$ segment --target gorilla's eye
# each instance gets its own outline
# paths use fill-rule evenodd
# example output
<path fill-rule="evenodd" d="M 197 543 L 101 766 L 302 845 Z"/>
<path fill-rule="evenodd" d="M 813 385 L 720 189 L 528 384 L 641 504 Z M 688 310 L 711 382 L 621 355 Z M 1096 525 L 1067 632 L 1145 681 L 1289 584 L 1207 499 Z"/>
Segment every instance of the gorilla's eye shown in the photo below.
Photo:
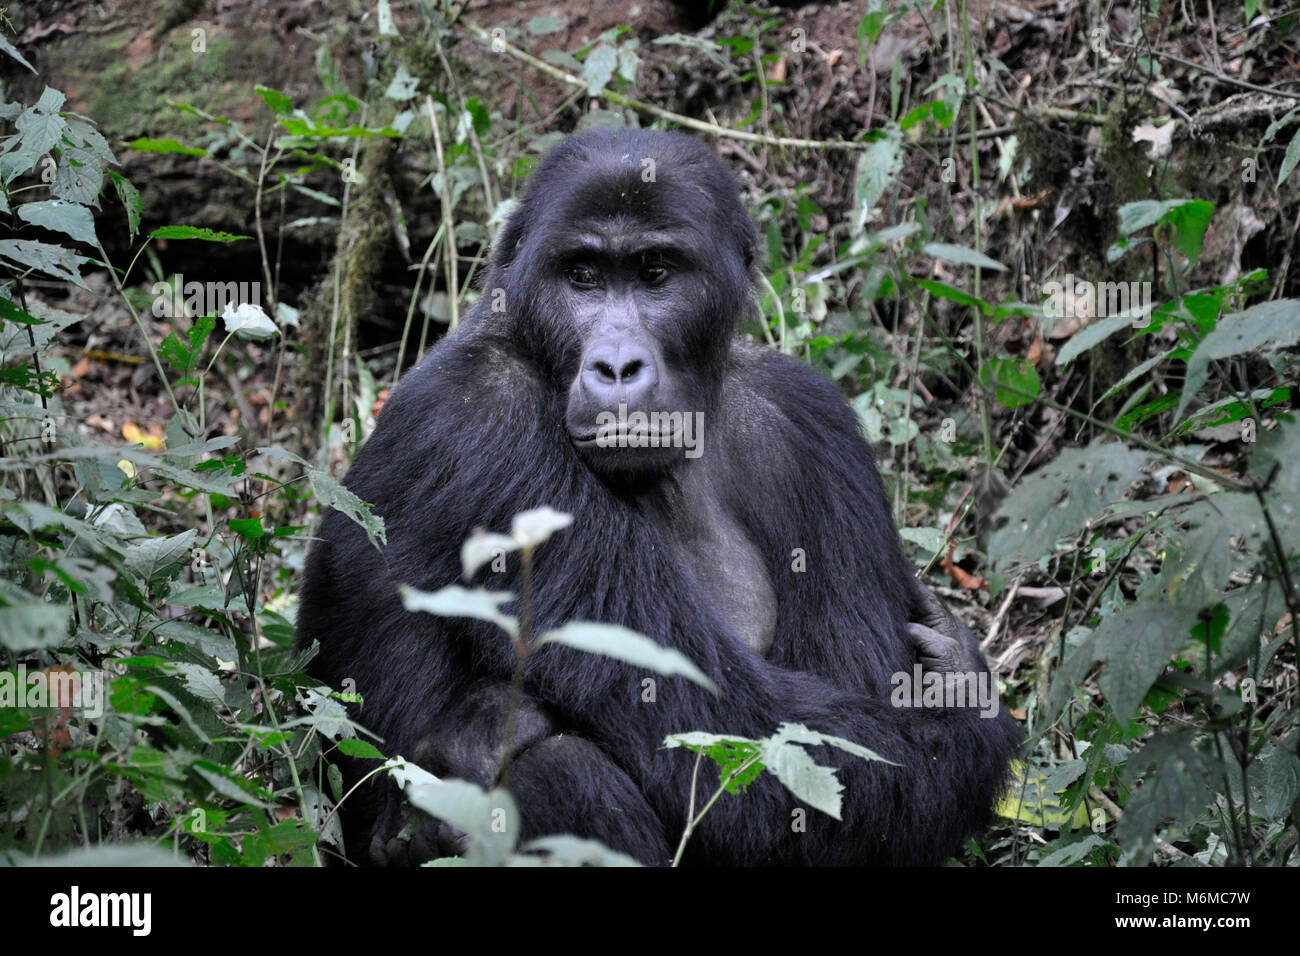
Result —
<path fill-rule="evenodd" d="M 573 265 L 566 270 L 566 276 L 573 285 L 582 288 L 591 288 L 597 284 L 597 273 L 591 268 L 584 265 Z"/>
<path fill-rule="evenodd" d="M 668 276 L 668 269 L 664 264 L 657 262 L 644 263 L 640 270 L 640 278 L 643 283 L 654 285 L 662 281 Z"/>

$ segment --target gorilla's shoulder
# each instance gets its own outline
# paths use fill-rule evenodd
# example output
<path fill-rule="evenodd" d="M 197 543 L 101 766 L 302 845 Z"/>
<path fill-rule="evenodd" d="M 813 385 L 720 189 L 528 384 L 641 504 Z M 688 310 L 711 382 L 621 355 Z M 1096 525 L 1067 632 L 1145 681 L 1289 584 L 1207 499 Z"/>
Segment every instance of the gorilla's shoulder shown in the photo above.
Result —
<path fill-rule="evenodd" d="M 764 416 L 775 416 L 784 424 L 798 428 L 838 426 L 857 431 L 856 416 L 838 387 L 805 361 L 782 353 L 770 347 L 750 342 L 737 342 L 733 349 L 728 381 L 731 401 L 740 403 L 746 410 L 745 418 L 761 426 Z"/>
<path fill-rule="evenodd" d="M 428 351 L 422 359 L 403 376 L 384 407 L 369 443 L 399 442 L 404 448 L 436 446 L 451 440 L 487 444 L 508 425 L 520 421 L 523 407 L 539 411 L 549 392 L 540 370 L 512 340 L 483 327 L 467 328 L 463 326 Z"/>
<path fill-rule="evenodd" d="M 441 341 L 404 375 L 381 410 L 375 430 L 367 439 L 347 473 L 346 484 L 365 500 L 376 501 L 379 496 L 392 497 L 398 488 L 405 494 L 431 494 L 434 487 L 446 487 L 463 479 L 481 490 L 497 479 L 496 470 L 519 458 L 520 449 L 540 439 L 545 388 L 538 371 L 510 342 L 480 330 L 463 327 Z"/>
<path fill-rule="evenodd" d="M 432 348 L 402 379 L 391 401 L 418 406 L 429 412 L 432 404 L 451 402 L 463 413 L 490 409 L 526 398 L 528 394 L 544 387 L 540 371 L 513 339 L 486 325 L 463 326 Z"/>

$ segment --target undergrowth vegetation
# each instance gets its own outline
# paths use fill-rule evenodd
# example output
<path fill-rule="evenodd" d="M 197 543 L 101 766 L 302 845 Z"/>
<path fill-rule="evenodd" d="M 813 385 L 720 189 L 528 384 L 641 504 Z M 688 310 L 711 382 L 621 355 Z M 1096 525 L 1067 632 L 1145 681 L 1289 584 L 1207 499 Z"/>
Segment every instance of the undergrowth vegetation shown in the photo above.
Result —
<path fill-rule="evenodd" d="M 996 824 L 957 857 L 959 865 L 1300 864 L 1300 692 L 1295 621 L 1300 604 L 1300 423 L 1290 411 L 1300 351 L 1300 303 L 1277 270 L 1207 262 L 1212 223 L 1238 195 L 1190 193 L 1175 158 L 1133 153 L 1152 173 L 1106 208 L 1101 260 L 1080 257 L 1079 278 L 988 243 L 994 184 L 1023 202 L 1051 171 L 1015 134 L 977 135 L 1000 96 L 999 61 L 976 52 L 962 4 L 866 6 L 851 44 L 860 63 L 905 16 L 920 12 L 948 67 L 922 92 L 895 68 L 881 79 L 885 112 L 842 142 L 787 137 L 789 118 L 776 94 L 806 46 L 773 13 L 729 7 L 710 34 L 645 38 L 623 26 L 573 50 L 552 46 L 564 18 L 539 16 L 517 31 L 483 27 L 435 8 L 400 28 L 379 2 L 373 76 L 350 90 L 322 45 L 319 95 L 305 102 L 249 80 L 256 124 L 177 102 L 196 135 L 112 143 L 55 88 L 0 112 L 0 718 L 0 853 L 15 861 L 96 848 L 142 862 L 168 855 L 215 865 L 320 865 L 339 847 L 341 779 L 325 758 L 338 750 L 402 782 L 414 806 L 471 832 L 471 863 L 626 862 L 583 840 L 553 840 L 529 849 L 473 824 L 510 797 L 428 777 L 346 717 L 355 689 L 318 687 L 292 643 L 296 575 L 322 508 L 341 508 L 383 543 L 383 523 L 336 480 L 373 424 L 387 386 L 480 295 L 474 280 L 523 176 L 581 109 L 585 122 L 677 126 L 762 156 L 745 197 L 765 239 L 762 295 L 746 333 L 811 363 L 841 385 L 878 452 L 910 558 L 981 621 L 1003 696 L 1029 736 Z M 122 172 L 126 154 L 176 156 L 255 191 L 244 235 L 189 221 L 142 231 L 149 191 Z M 167 414 L 108 433 L 89 423 L 75 386 L 95 333 L 92 312 L 120 318 L 121 341 Z M 807 728 L 784 726 L 758 742 L 683 727 L 674 739 L 717 762 L 719 799 L 742 800 L 746 783 L 765 769 L 828 813 L 839 807 L 830 769 L 781 776 L 781 749 L 812 742 Z M 487 90 L 474 90 L 453 46 L 465 42 L 564 91 L 544 121 L 518 123 Z M 677 114 L 642 98 L 640 66 L 651 53 L 709 75 L 732 99 L 726 123 Z M 372 300 L 379 239 L 409 251 L 409 291 L 395 349 L 366 357 L 355 342 Z M 1231 166 L 1294 198 L 1300 107 L 1276 114 L 1262 135 L 1235 143 Z M 262 278 L 259 293 L 242 298 L 165 272 L 154 252 L 160 242 L 191 244 L 198 274 L 207 247 L 241 248 Z M 337 251 L 316 285 L 289 304 L 279 281 L 285 233 L 311 224 L 338 234 Z M 598 628 L 525 639 L 530 653 L 552 639 L 685 675 L 691 666 L 636 635 Z M 417 233 L 385 168 L 395 149 L 418 157 L 441 218 Z M 838 203 L 818 203 L 826 183 L 769 186 L 762 170 L 813 153 L 839 174 Z M 495 619 L 516 642 L 499 604 L 450 588 L 407 598 L 422 610 Z M 1138 100 L 1160 64 L 1118 39 L 1090 55 L 1115 58 L 1115 81 Z M 563 521 L 528 515 L 515 545 L 564 548 Z M 1102 108 L 1092 119 L 1054 116 L 1116 136 L 1120 117 Z M 100 240 L 107 229 L 130 236 L 130 257 L 114 262 Z M 288 196 L 319 207 L 312 223 L 285 221 Z M 260 382 L 256 405 L 231 393 Z M 0 50 L 28 65 L 8 39 Z"/>

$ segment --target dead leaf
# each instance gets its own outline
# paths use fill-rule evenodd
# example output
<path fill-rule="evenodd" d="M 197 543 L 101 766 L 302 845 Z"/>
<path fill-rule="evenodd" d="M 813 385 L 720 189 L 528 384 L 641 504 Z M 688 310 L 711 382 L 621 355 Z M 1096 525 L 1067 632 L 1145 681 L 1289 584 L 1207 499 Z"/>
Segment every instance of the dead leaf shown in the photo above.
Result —
<path fill-rule="evenodd" d="M 164 446 L 165 438 L 160 426 L 153 424 L 147 432 L 134 422 L 127 422 L 122 425 L 121 432 L 124 438 L 134 444 L 140 444 L 151 450 L 161 450 Z"/>
<path fill-rule="evenodd" d="M 1158 128 L 1151 122 L 1146 122 L 1135 127 L 1132 133 L 1132 142 L 1146 142 L 1150 144 L 1148 148 L 1148 158 L 1154 160 L 1167 156 L 1171 149 L 1172 137 L 1176 123 L 1168 122 Z"/>

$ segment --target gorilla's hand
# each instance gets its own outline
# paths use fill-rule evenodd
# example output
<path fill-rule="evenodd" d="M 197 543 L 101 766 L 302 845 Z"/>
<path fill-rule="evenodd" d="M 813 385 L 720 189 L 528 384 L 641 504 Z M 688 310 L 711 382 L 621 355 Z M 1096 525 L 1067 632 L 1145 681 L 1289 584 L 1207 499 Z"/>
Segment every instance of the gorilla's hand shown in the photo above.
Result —
<path fill-rule="evenodd" d="M 957 618 L 933 592 L 918 581 L 915 585 L 909 611 L 912 622 L 907 625 L 907 632 L 916 650 L 918 661 L 926 671 L 965 673 L 980 673 L 986 667 L 977 636 Z"/>
<path fill-rule="evenodd" d="M 467 780 L 489 789 L 496 786 L 509 749 L 512 758 L 539 741 L 557 732 L 549 715 L 537 700 L 520 693 L 512 741 L 505 740 L 511 694 L 509 685 L 503 683 L 482 684 L 468 692 L 463 699 L 447 709 L 429 726 L 410 754 L 413 761 L 438 776 Z"/>
<path fill-rule="evenodd" d="M 490 789 L 498 784 L 508 750 L 513 758 L 555 732 L 552 720 L 538 702 L 521 693 L 511 742 L 505 739 L 511 689 L 505 684 L 488 684 L 477 687 L 435 719 L 412 748 L 409 759 L 439 777 L 463 779 Z M 411 865 L 442 857 L 463 855 L 469 842 L 466 833 L 438 819 L 422 824 L 402 826 L 404 801 L 395 795 L 376 828 L 370 846 L 371 859 L 378 865 Z"/>
<path fill-rule="evenodd" d="M 380 816 L 370 847 L 370 862 L 377 866 L 412 866 L 447 857 L 463 856 L 468 847 L 468 836 L 456 827 L 439 820 L 429 820 L 423 824 L 413 823 L 402 826 L 402 801 L 395 798 Z M 394 834 L 384 839 L 381 832 L 390 832 L 400 827 Z"/>

